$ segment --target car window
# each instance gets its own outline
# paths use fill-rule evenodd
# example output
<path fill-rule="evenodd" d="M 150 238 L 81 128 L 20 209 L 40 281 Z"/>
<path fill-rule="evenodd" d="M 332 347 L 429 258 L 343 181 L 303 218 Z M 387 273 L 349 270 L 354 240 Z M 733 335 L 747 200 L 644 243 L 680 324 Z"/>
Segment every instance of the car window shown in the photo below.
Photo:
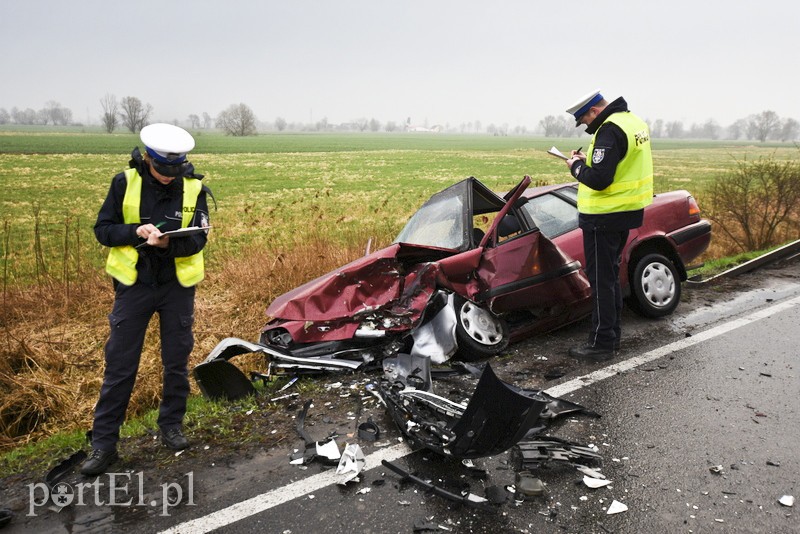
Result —
<path fill-rule="evenodd" d="M 395 242 L 454 249 L 468 248 L 469 244 L 464 222 L 464 208 L 462 200 L 459 196 L 442 196 L 426 203 L 420 210 L 415 213 L 395 240 Z"/>
<path fill-rule="evenodd" d="M 578 214 L 576 206 L 553 194 L 546 194 L 538 197 L 531 198 L 523 206 L 543 235 L 550 239 L 575 229 L 578 225 Z M 564 188 L 558 192 L 565 193 L 570 196 L 575 192 L 573 188 Z"/>

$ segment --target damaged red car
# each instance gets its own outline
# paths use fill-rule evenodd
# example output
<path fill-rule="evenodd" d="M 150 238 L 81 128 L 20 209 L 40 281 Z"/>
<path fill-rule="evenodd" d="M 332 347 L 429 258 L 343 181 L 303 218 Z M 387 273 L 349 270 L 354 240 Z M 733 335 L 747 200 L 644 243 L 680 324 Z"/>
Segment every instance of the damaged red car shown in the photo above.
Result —
<path fill-rule="evenodd" d="M 278 297 L 266 311 L 271 319 L 263 329 L 258 343 L 234 349 L 241 340 L 231 338 L 220 343 L 211 356 L 263 349 L 277 365 L 298 369 L 318 366 L 358 368 L 400 353 L 430 357 L 433 363 L 442 363 L 454 355 L 463 360 L 477 360 L 497 354 L 513 341 L 562 326 L 587 316 L 592 294 L 582 267 L 584 259 L 577 209 L 577 183 L 530 188 L 527 175 L 515 188 L 501 197 L 472 176 L 432 196 L 411 218 L 391 245 L 354 261 Z M 687 266 L 706 250 L 711 238 L 711 224 L 700 216 L 698 204 L 686 190 L 655 195 L 653 203 L 645 209 L 643 226 L 632 231 L 624 251 L 621 278 L 630 305 L 648 318 L 671 314 L 680 302 L 681 282 L 687 278 Z"/>

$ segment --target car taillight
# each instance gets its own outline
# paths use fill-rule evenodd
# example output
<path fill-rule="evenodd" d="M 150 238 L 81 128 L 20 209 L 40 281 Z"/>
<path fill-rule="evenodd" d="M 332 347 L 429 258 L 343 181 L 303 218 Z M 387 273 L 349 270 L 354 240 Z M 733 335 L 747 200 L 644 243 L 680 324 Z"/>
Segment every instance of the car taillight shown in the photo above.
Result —
<path fill-rule="evenodd" d="M 699 217 L 700 213 L 700 208 L 693 196 L 689 196 L 688 199 L 689 208 L 688 209 L 688 213 L 690 217 Z"/>

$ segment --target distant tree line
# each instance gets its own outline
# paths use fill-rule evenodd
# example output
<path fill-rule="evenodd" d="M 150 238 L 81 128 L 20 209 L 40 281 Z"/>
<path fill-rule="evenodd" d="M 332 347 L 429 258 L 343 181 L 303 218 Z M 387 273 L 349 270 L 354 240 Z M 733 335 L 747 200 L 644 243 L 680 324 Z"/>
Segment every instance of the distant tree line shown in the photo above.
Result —
<path fill-rule="evenodd" d="M 727 127 L 722 127 L 712 118 L 701 124 L 694 123 L 687 129 L 681 121 L 647 120 L 653 138 L 688 139 L 723 139 L 736 140 L 740 139 L 755 140 L 762 142 L 773 140 L 785 142 L 800 139 L 800 123 L 792 118 L 781 119 L 776 112 L 767 110 L 736 121 Z M 582 134 L 584 129 L 575 127 L 574 119 L 567 117 L 557 117 L 550 115 L 539 121 L 539 130 L 547 137 L 570 137 Z"/>
<path fill-rule="evenodd" d="M 486 133 L 497 136 L 539 134 L 549 137 L 570 137 L 583 135 L 585 129 L 576 127 L 571 117 L 549 115 L 540 120 L 536 129 L 531 132 L 524 126 L 511 127 L 506 123 L 498 125 L 491 123 L 484 127 L 481 121 L 476 120 L 455 125 L 446 124 L 429 127 L 426 119 L 422 125 L 413 126 L 409 117 L 404 124 L 393 121 L 382 122 L 375 118 L 360 117 L 340 124 L 330 123 L 326 117 L 311 123 L 291 123 L 279 116 L 272 122 L 259 122 L 251 108 L 243 103 L 233 104 L 214 117 L 208 113 L 190 114 L 186 121 L 172 120 L 174 124 L 183 124 L 193 129 L 209 129 L 215 127 L 232 136 L 252 136 L 261 131 L 316 131 L 386 132 L 409 131 L 461 133 Z M 681 121 L 647 120 L 653 138 L 729 140 L 747 139 L 763 142 L 770 140 L 786 142 L 800 139 L 800 123 L 792 118 L 782 118 L 774 111 L 768 110 L 738 120 L 724 128 L 711 118 L 703 123 L 692 123 L 688 128 Z M 153 107 L 134 96 L 126 96 L 120 99 L 107 93 L 100 101 L 102 112 L 100 119 L 101 125 L 109 134 L 122 127 L 134 133 L 152 121 Z M 72 111 L 55 101 L 48 101 L 41 110 L 0 107 L 0 124 L 41 125 L 74 125 Z"/>
<path fill-rule="evenodd" d="M 72 124 L 72 111 L 55 101 L 48 101 L 42 109 L 36 110 L 30 108 L 22 109 L 13 106 L 9 112 L 4 108 L 0 108 L 0 124 L 42 125 L 52 124 L 53 125 L 67 125 Z"/>

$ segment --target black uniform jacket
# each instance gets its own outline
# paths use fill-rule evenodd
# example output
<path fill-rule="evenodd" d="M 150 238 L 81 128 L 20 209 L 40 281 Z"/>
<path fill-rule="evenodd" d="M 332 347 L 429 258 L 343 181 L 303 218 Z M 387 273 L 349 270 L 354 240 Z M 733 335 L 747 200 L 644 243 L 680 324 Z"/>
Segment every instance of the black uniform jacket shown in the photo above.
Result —
<path fill-rule="evenodd" d="M 124 173 L 120 173 L 113 178 L 106 198 L 100 210 L 94 228 L 96 238 L 102 245 L 110 247 L 129 245 L 136 246 L 145 241 L 136 235 L 136 228 L 142 224 L 162 224 L 159 228 L 162 232 L 179 229 L 182 225 L 183 197 L 183 178 L 179 176 L 167 185 L 163 185 L 152 176 L 138 149 L 133 150 L 130 168 L 136 168 L 142 178 L 142 185 L 139 224 L 125 224 L 122 209 L 127 183 Z M 171 238 L 166 249 L 148 246 L 139 248 L 138 273 L 137 282 L 154 286 L 166 284 L 176 279 L 174 258 L 193 255 L 203 249 L 208 238 L 204 232 L 187 237 Z M 207 195 L 211 191 L 204 185 L 197 201 L 191 226 L 209 225 Z M 203 175 L 194 174 L 194 168 L 190 164 L 185 177 L 201 180 Z"/>
<path fill-rule="evenodd" d="M 620 127 L 613 123 L 602 123 L 613 113 L 628 111 L 628 106 L 624 98 L 620 97 L 609 104 L 587 127 L 586 132 L 590 134 L 597 132 L 595 137 L 594 148 L 604 149 L 604 156 L 599 163 L 592 162 L 591 168 L 579 159 L 571 167 L 571 174 L 581 183 L 595 190 L 600 191 L 608 187 L 613 182 L 618 164 L 627 153 L 628 145 L 627 137 Z M 579 223 L 581 227 L 601 230 L 616 231 L 632 229 L 641 226 L 643 219 L 643 209 L 631 211 L 606 214 L 580 214 Z M 587 154 L 590 159 L 592 154 Z"/>

